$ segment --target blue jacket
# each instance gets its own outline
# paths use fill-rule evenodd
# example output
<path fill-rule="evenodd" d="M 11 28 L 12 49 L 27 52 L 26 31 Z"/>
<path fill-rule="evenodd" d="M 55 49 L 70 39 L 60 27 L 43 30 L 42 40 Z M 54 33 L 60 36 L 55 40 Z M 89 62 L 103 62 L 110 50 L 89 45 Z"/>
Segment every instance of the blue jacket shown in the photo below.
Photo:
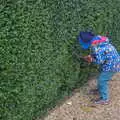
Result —
<path fill-rule="evenodd" d="M 93 58 L 93 63 L 98 64 L 99 64 L 102 71 L 109 72 L 107 71 L 116 72 L 120 72 L 120 57 L 117 51 L 114 46 L 110 43 L 109 44 L 109 40 L 107 38 L 106 42 L 99 43 L 98 45 L 92 46 L 91 47 L 91 54 Z M 98 36 L 97 36 L 93 39 L 99 39 L 96 37 L 100 37 Z"/>

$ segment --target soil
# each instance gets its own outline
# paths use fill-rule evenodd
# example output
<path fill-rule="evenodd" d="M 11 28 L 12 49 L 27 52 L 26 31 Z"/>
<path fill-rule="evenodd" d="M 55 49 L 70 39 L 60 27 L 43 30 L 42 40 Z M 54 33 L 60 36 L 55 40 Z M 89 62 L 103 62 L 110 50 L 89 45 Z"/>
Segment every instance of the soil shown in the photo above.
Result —
<path fill-rule="evenodd" d="M 92 89 L 96 88 L 96 78 L 89 78 L 88 83 L 84 86 L 79 89 L 76 89 L 71 97 L 66 100 L 65 98 L 64 102 L 59 106 L 56 106 L 53 110 L 49 111 L 49 114 L 43 119 L 46 120 L 120 120 L 120 73 L 116 73 L 118 74 L 114 75 L 112 79 L 109 83 L 110 100 L 110 104 L 106 105 L 95 105 L 92 101 L 92 99 L 95 99 L 99 97 L 98 95 L 92 95 L 88 94 L 90 89 Z"/>

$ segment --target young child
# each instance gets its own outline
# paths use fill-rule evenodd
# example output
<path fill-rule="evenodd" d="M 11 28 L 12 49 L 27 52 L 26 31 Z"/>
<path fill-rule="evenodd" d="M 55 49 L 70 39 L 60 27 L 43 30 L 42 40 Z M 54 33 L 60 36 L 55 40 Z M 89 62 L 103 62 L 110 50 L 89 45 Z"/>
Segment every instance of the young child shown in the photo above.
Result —
<path fill-rule="evenodd" d="M 87 56 L 84 57 L 85 60 L 89 62 L 92 62 L 96 64 L 99 64 L 100 68 L 100 72 L 99 76 L 97 80 L 97 89 L 93 90 L 94 92 L 98 91 L 100 95 L 100 98 L 94 102 L 96 103 L 94 104 L 108 104 L 109 102 L 109 95 L 108 86 L 108 82 L 116 72 L 120 72 L 120 57 L 114 46 L 110 43 L 108 38 L 104 36 L 96 35 L 90 32 L 80 32 L 79 37 L 79 41 L 83 49 L 85 49 L 85 50 L 90 48 L 91 50 L 91 54 Z"/>

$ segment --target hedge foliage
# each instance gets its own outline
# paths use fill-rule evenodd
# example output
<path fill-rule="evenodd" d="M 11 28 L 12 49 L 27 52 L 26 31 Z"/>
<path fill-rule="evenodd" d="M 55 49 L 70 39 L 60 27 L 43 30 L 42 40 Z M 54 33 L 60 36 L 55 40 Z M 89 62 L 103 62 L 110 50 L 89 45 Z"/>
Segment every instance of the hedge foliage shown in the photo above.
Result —
<path fill-rule="evenodd" d="M 119 16 L 120 9 L 119 7 L 120 1 L 118 0 L 56 0 L 1 0 L 0 3 L 0 120 L 32 120 L 46 112 L 47 108 L 48 108 L 54 105 L 56 101 L 78 85 L 78 86 L 85 82 L 90 72 L 90 66 L 85 63 L 81 60 L 78 60 L 77 57 L 72 54 L 74 50 L 79 54 L 88 54 L 85 52 L 83 52 L 76 42 L 76 37 L 81 29 L 82 30 L 91 29 L 98 34 L 102 34 L 105 35 L 108 31 L 110 37 L 115 45 L 118 45 L 120 41 L 119 36 L 120 38 L 120 19 L 119 21 L 120 15 Z M 116 47 L 120 50 L 120 46 Z"/>

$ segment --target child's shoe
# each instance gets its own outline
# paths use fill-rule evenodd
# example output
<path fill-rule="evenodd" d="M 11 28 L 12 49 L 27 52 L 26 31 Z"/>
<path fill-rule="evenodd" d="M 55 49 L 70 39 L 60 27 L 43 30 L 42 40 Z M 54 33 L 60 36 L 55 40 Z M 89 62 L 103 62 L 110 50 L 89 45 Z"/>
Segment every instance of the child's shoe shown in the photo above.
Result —
<path fill-rule="evenodd" d="M 98 95 L 99 93 L 98 89 L 93 89 L 91 90 L 90 90 L 89 94 L 94 95 Z"/>
<path fill-rule="evenodd" d="M 99 99 L 94 102 L 96 104 L 107 105 L 111 102 L 108 100 Z"/>

